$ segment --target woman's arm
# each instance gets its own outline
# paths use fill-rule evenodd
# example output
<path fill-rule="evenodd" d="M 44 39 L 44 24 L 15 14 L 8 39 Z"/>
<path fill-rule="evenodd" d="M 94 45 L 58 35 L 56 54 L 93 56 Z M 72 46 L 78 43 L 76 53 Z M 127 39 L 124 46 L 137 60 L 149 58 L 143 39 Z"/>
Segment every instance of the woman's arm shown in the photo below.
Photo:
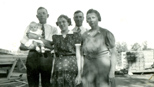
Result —
<path fill-rule="evenodd" d="M 76 55 L 78 68 L 78 75 L 81 75 L 81 70 L 82 64 L 80 63 L 82 63 L 81 59 L 80 48 L 81 44 L 75 44 L 76 48 Z"/>
<path fill-rule="evenodd" d="M 82 76 L 83 71 L 84 61 L 84 57 L 81 52 L 81 72 L 80 72 Z"/>
<path fill-rule="evenodd" d="M 82 58 L 81 54 L 80 49 L 81 44 L 75 44 L 76 48 L 76 54 L 77 62 L 78 70 L 78 74 L 76 78 L 76 81 L 75 81 L 77 85 L 81 83 L 81 79 L 82 67 Z"/>
<path fill-rule="evenodd" d="M 110 60 L 111 62 L 111 66 L 109 76 L 109 78 L 111 78 L 115 77 L 115 73 L 116 65 L 117 58 L 116 53 L 117 53 L 115 47 L 110 49 L 109 49 L 111 56 Z"/>

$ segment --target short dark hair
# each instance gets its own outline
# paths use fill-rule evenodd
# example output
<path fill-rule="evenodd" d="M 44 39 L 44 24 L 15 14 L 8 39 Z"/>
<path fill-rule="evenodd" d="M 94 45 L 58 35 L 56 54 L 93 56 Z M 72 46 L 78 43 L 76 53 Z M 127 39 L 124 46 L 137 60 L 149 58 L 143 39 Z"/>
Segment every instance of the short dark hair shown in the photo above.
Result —
<path fill-rule="evenodd" d="M 45 9 L 47 13 L 48 13 L 47 9 L 43 7 L 39 7 L 37 10 L 37 11 L 41 9 Z"/>
<path fill-rule="evenodd" d="M 82 11 L 80 10 L 78 10 L 74 12 L 74 15 L 78 13 L 82 13 L 84 15 Z"/>
<path fill-rule="evenodd" d="M 67 16 L 62 14 L 62 15 L 59 16 L 58 19 L 61 18 L 65 18 L 67 21 L 70 27 L 71 23 L 71 18 L 70 18 Z M 58 26 L 58 22 L 56 22 L 57 27 Z"/>
<path fill-rule="evenodd" d="M 101 21 L 101 17 L 99 12 L 98 11 L 93 9 L 89 9 L 87 12 L 87 14 L 91 13 L 95 13 L 97 15 L 98 19 L 98 21 Z"/>

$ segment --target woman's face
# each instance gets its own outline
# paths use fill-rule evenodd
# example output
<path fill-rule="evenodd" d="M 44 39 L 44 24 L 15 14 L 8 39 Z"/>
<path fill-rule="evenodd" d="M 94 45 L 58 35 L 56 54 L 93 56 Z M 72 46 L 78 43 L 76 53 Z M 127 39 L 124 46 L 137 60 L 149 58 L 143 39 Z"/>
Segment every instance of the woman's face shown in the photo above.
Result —
<path fill-rule="evenodd" d="M 67 21 L 64 17 L 60 17 L 62 18 L 58 18 L 58 25 L 61 30 L 67 30 L 68 28 L 69 23 Z"/>
<path fill-rule="evenodd" d="M 87 19 L 87 23 L 92 27 L 98 26 L 98 18 L 96 14 L 97 13 L 88 13 L 86 19 Z"/>

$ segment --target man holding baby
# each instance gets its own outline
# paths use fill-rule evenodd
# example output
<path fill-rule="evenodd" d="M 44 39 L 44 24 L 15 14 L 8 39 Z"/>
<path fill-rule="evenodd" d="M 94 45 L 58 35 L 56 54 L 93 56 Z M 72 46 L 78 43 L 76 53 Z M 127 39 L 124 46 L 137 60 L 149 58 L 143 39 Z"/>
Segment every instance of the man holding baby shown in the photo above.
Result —
<path fill-rule="evenodd" d="M 27 78 L 29 86 L 30 87 L 39 87 L 39 73 L 41 76 L 41 81 L 42 87 L 50 87 L 50 82 L 51 72 L 52 66 L 53 56 L 51 52 L 53 50 L 52 41 L 52 35 L 56 34 L 57 33 L 57 29 L 54 27 L 50 25 L 46 24 L 47 20 L 47 19 L 49 16 L 47 9 L 45 9 L 44 7 L 40 7 L 37 9 L 37 13 L 36 17 L 38 18 L 39 22 L 40 23 L 33 23 L 32 30 L 30 28 L 31 23 L 25 31 L 25 34 L 22 40 L 21 41 L 20 49 L 23 50 L 29 50 L 29 54 L 28 54 L 26 63 L 27 71 Z M 43 33 L 41 35 L 37 35 L 41 33 L 39 32 Z"/>

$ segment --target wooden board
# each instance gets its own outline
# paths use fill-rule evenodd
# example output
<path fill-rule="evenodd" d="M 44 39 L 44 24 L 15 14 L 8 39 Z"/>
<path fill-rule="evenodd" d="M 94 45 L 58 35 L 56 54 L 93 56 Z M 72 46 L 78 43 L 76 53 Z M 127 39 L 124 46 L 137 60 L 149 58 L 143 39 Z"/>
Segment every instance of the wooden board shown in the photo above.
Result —
<path fill-rule="evenodd" d="M 132 73 L 147 73 L 154 72 L 154 69 L 151 69 L 147 70 L 132 70 Z"/>
<path fill-rule="evenodd" d="M 14 61 L 18 58 L 20 58 L 22 60 L 26 60 L 27 56 L 28 55 L 0 55 L 0 65 L 4 65 L 13 64 Z"/>

